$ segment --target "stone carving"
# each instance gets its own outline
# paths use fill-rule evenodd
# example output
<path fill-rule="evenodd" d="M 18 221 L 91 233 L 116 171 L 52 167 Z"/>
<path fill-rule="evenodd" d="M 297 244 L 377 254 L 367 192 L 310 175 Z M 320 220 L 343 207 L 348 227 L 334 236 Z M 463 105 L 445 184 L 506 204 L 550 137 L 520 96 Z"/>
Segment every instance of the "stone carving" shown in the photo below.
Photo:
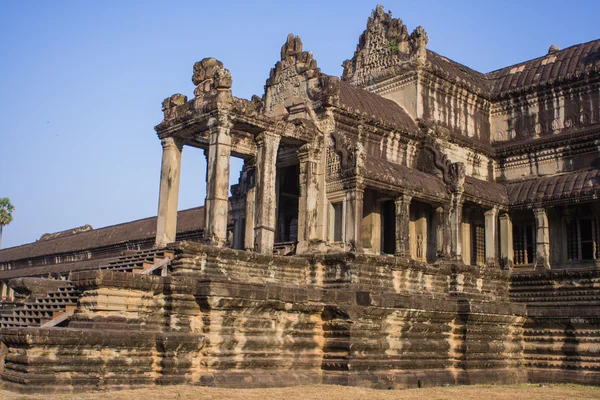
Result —
<path fill-rule="evenodd" d="M 320 78 L 320 71 L 315 60 L 310 52 L 303 51 L 301 38 L 290 33 L 281 50 L 281 58 L 271 70 L 265 86 L 265 112 L 275 114 L 283 114 L 287 112 L 286 108 L 299 104 L 304 104 L 310 102 L 313 98 L 314 94 L 319 91 Z"/>
<path fill-rule="evenodd" d="M 436 169 L 439 173 L 450 192 L 462 192 L 466 175 L 466 168 L 463 162 L 452 163 L 448 158 L 441 150 L 439 145 L 431 135 L 425 134 L 422 139 L 420 151 L 421 155 L 417 167 L 421 171 L 436 175 Z"/>
<path fill-rule="evenodd" d="M 422 26 L 418 26 L 411 34 L 409 38 L 410 50 L 409 54 L 415 61 L 419 65 L 424 65 L 426 58 L 426 47 L 428 43 L 428 38 L 426 32 Z"/>
<path fill-rule="evenodd" d="M 165 99 L 162 103 L 162 110 L 164 114 L 164 119 L 167 120 L 172 119 L 176 117 L 176 108 L 186 103 L 187 101 L 187 96 L 178 93 L 171 96 Z"/>
<path fill-rule="evenodd" d="M 358 85 L 366 85 L 394 74 L 399 66 L 408 61 L 413 60 L 415 65 L 419 66 L 424 64 L 426 57 L 427 36 L 423 28 L 418 26 L 409 37 L 407 28 L 399 18 L 392 18 L 392 12 L 385 12 L 383 6 L 378 5 L 369 18 L 367 23 L 367 27 L 360 37 L 356 50 L 352 59 L 344 61 L 342 79 Z"/>
<path fill-rule="evenodd" d="M 201 97 L 204 95 L 216 95 L 218 90 L 226 90 L 231 88 L 232 84 L 232 77 L 229 70 L 225 69 L 222 62 L 214 58 L 204 58 L 204 59 L 194 64 L 192 81 L 196 87 L 193 94 L 197 97 Z"/>

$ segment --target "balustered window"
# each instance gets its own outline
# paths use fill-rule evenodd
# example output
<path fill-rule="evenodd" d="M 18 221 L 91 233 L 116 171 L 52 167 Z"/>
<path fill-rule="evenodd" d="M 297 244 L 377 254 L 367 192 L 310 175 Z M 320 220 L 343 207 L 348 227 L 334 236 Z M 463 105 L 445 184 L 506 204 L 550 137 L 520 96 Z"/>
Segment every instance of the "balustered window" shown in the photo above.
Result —
<path fill-rule="evenodd" d="M 532 264 L 535 260 L 536 241 L 535 232 L 535 228 L 534 224 L 522 224 L 516 225 L 513 225 L 513 238 L 514 264 L 517 265 Z"/>
<path fill-rule="evenodd" d="M 566 227 L 567 257 L 567 261 L 595 260 L 600 258 L 599 233 L 599 225 L 596 217 L 581 217 L 579 218 L 570 218 L 566 220 L 565 229 Z"/>
<path fill-rule="evenodd" d="M 485 228 L 484 224 L 477 224 L 473 226 L 472 233 L 472 263 L 479 266 L 485 265 Z"/>

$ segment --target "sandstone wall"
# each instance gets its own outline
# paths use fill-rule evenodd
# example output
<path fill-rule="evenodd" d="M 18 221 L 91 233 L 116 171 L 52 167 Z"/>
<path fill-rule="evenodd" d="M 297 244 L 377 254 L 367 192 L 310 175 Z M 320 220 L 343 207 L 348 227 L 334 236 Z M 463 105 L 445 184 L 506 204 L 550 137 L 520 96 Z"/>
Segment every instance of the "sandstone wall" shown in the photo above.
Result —
<path fill-rule="evenodd" d="M 435 265 L 401 263 L 395 258 L 348 254 L 290 257 L 263 256 L 253 253 L 188 244 L 175 247 L 176 256 L 172 276 L 158 277 L 107 271 L 74 273 L 73 282 L 83 293 L 77 310 L 66 328 L 3 330 L 3 339 L 10 347 L 3 379 L 10 388 L 29 392 L 83 390 L 134 385 L 185 383 L 222 386 L 258 387 L 313 383 L 357 385 L 385 389 L 463 383 L 506 383 L 523 382 L 526 376 L 521 366 L 524 307 L 507 303 L 508 275 L 502 271 L 445 264 Z"/>
<path fill-rule="evenodd" d="M 529 379 L 534 382 L 557 382 L 591 384 L 597 385 L 600 381 L 600 318 L 598 318 L 598 308 L 600 304 L 600 271 L 596 269 L 580 269 L 539 272 L 519 273 L 514 276 L 511 292 L 512 301 L 527 305 L 528 318 L 523 326 L 524 352 L 523 364 L 526 368 Z"/>

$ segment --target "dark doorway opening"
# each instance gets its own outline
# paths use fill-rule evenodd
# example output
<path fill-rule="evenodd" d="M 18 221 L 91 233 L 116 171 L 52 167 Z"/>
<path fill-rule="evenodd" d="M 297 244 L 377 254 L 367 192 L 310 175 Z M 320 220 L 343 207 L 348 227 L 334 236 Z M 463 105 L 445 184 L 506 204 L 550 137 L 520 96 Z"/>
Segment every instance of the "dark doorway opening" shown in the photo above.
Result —
<path fill-rule="evenodd" d="M 395 202 L 391 200 L 386 201 L 382 202 L 381 207 L 382 235 L 382 253 L 387 254 L 395 254 L 395 239 L 396 223 Z"/>
<path fill-rule="evenodd" d="M 297 241 L 298 233 L 298 211 L 300 190 L 299 185 L 299 164 L 289 166 L 280 168 L 278 172 L 278 188 L 277 223 L 276 242 L 293 242 Z"/>

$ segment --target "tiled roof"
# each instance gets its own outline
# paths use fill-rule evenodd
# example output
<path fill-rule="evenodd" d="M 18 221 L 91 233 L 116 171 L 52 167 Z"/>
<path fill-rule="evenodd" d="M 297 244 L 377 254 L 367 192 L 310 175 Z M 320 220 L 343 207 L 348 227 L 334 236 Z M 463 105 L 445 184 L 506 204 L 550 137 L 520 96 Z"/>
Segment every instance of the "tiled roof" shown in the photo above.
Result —
<path fill-rule="evenodd" d="M 479 72 L 469 68 L 463 65 L 427 49 L 427 67 L 433 72 L 457 83 L 462 83 L 476 93 L 482 94 L 484 95 L 490 92 L 491 86 L 486 76 Z"/>
<path fill-rule="evenodd" d="M 532 60 L 491 72 L 485 75 L 490 81 L 492 93 L 496 95 L 523 89 L 529 87 L 550 84 L 557 81 L 575 79 L 587 73 L 600 73 L 600 39 L 591 42 L 575 45 Z"/>
<path fill-rule="evenodd" d="M 403 131 L 413 133 L 418 131 L 418 126 L 403 108 L 393 101 L 382 97 L 358 87 L 349 84 L 343 81 L 339 81 L 340 91 L 339 95 L 341 107 L 347 110 L 356 111 L 367 114 L 368 117 L 375 117 L 375 119 L 384 121 Z"/>
<path fill-rule="evenodd" d="M 447 196 L 447 191 L 446 186 L 440 178 L 432 175 L 406 166 L 393 163 L 386 160 L 375 157 L 367 157 L 365 160 L 365 171 L 368 178 L 381 182 L 404 188 L 418 193 L 422 193 L 434 197 L 443 198 Z"/>
<path fill-rule="evenodd" d="M 494 182 L 479 179 L 469 176 L 465 178 L 464 190 L 466 194 L 484 200 L 494 203 L 507 204 L 509 201 L 506 186 L 502 184 Z"/>
<path fill-rule="evenodd" d="M 64 236 L 59 236 L 53 239 L 43 240 L 20 246 L 0 250 L 0 263 L 9 261 L 55 254 L 73 253 L 90 249 L 113 245 L 124 242 L 154 237 L 156 230 L 156 216 L 126 223 L 86 231 Z M 178 212 L 177 232 L 185 232 L 202 229 L 204 225 L 204 207 L 198 207 Z"/>
<path fill-rule="evenodd" d="M 507 190 L 511 206 L 531 204 L 542 202 L 557 201 L 563 199 L 570 199 L 574 197 L 596 197 L 600 192 L 600 170 L 596 169 L 582 170 L 554 176 L 542 177 L 507 184 Z"/>
<path fill-rule="evenodd" d="M 484 74 L 474 70 L 427 49 L 427 67 L 434 73 L 458 84 L 462 84 L 475 92 L 485 97 L 496 97 L 507 93 L 519 91 L 538 86 L 576 79 L 584 75 L 592 73 L 600 74 L 600 39 L 571 46 L 562 50 L 556 51 L 534 59 Z"/>

